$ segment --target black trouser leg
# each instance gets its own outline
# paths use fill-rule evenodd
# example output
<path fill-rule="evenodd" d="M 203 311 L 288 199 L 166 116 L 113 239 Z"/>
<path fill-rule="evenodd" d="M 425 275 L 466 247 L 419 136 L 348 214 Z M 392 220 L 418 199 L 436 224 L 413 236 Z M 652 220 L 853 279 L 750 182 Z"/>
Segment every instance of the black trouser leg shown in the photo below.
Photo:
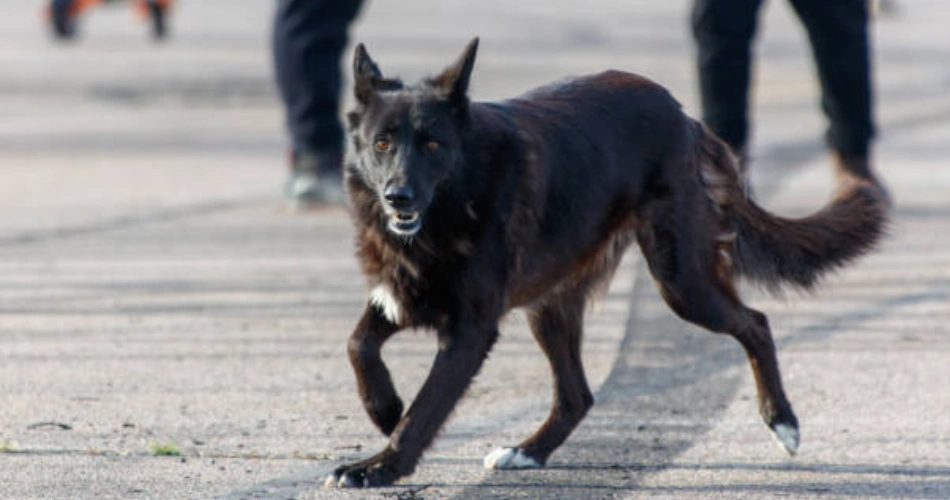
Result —
<path fill-rule="evenodd" d="M 868 32 L 868 13 L 866 0 L 791 0 L 793 7 L 807 29 L 817 67 L 822 93 L 822 107 L 830 122 L 826 138 L 829 147 L 847 156 L 868 157 L 869 145 L 874 133 L 870 51 Z"/>
<path fill-rule="evenodd" d="M 286 111 L 286 120 L 295 150 L 314 152 L 341 152 L 343 147 L 343 134 L 339 117 L 339 107 L 341 80 L 341 56 L 347 42 L 347 29 L 360 8 L 361 0 L 279 0 L 275 17 L 272 48 L 277 83 Z"/>
<path fill-rule="evenodd" d="M 757 19 L 761 0 L 695 0 L 692 13 L 692 28 L 697 47 L 698 72 L 701 92 L 703 121 L 740 155 L 746 146 L 749 130 L 749 90 L 751 75 L 751 48 L 756 29 Z"/>

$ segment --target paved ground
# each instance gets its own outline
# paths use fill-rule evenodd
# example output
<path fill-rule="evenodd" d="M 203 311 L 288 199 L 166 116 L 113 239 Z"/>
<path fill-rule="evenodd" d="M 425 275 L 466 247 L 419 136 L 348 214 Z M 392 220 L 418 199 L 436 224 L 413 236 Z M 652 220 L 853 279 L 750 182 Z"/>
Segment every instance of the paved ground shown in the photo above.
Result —
<path fill-rule="evenodd" d="M 779 342 L 786 384 L 803 424 L 800 456 L 786 459 L 756 417 L 752 380 L 738 345 L 681 324 L 662 307 L 636 256 L 631 254 L 608 297 L 589 320 L 585 356 L 599 403 L 545 471 L 492 473 L 481 468 L 480 457 L 496 445 L 517 442 L 542 420 L 549 401 L 548 369 L 517 315 L 505 325 L 503 339 L 459 411 L 417 473 L 395 488 L 358 494 L 321 489 L 321 477 L 341 461 L 367 455 L 382 445 L 357 403 L 343 345 L 366 294 L 351 255 L 351 231 L 342 210 L 289 214 L 278 199 L 284 145 L 266 48 L 271 1 L 182 0 L 172 43 L 156 47 L 124 8 L 105 9 L 88 20 L 83 41 L 66 47 L 50 42 L 41 28 L 37 1 L 0 4 L 0 369 L 0 499 L 395 498 L 687 498 L 950 499 L 950 168 L 950 44 L 944 32 L 950 9 L 940 0 L 903 1 L 903 12 L 876 23 L 881 130 L 879 161 L 897 201 L 893 234 L 882 251 L 829 281 L 819 294 L 776 299 L 748 290 L 749 301 L 769 314 Z M 616 67 L 648 74 L 671 88 L 692 112 L 696 105 L 684 2 L 414 0 L 370 3 L 355 31 L 386 70 L 411 78 L 442 67 L 476 33 L 483 37 L 474 86 L 477 99 L 502 97 L 565 75 Z M 822 125 L 802 34 L 782 1 L 770 7 L 759 65 L 755 181 L 764 204 L 783 214 L 808 213 L 824 202 L 830 182 L 819 139 Z M 421 332 L 398 337 L 385 351 L 401 391 L 408 396 L 420 385 L 433 354 L 432 338 Z M 180 457 L 155 456 L 162 444 L 179 450 Z"/>

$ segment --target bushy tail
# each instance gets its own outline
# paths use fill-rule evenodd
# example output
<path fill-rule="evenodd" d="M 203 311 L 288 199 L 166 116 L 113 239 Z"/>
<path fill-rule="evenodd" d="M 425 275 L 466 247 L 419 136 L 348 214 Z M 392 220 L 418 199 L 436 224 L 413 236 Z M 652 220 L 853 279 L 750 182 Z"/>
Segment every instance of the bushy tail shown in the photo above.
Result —
<path fill-rule="evenodd" d="M 814 214 L 798 219 L 784 218 L 769 213 L 757 205 L 745 194 L 734 159 L 726 145 L 703 127 L 701 137 L 703 161 L 701 171 L 710 198 L 720 207 L 725 221 L 735 233 L 732 249 L 733 263 L 738 274 L 772 289 L 786 284 L 806 289 L 811 288 L 825 272 L 841 267 L 873 249 L 886 232 L 889 206 L 887 195 L 881 187 L 868 182 L 856 182 L 840 191 L 830 203 Z"/>

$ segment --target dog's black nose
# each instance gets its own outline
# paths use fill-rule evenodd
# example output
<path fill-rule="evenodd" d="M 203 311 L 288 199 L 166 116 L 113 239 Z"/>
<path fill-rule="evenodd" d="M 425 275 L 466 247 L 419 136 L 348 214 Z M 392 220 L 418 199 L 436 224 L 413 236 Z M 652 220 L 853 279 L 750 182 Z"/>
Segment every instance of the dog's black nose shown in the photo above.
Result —
<path fill-rule="evenodd" d="M 410 208 L 414 200 L 414 196 L 412 188 L 404 185 L 400 186 L 394 185 L 390 185 L 385 189 L 384 196 L 385 200 L 394 208 L 398 210 L 403 209 Z"/>

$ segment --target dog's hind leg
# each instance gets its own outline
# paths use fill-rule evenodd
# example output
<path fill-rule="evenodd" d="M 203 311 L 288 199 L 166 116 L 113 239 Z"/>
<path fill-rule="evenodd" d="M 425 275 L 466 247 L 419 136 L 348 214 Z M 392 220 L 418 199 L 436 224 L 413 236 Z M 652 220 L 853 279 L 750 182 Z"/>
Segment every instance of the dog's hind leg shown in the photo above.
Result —
<path fill-rule="evenodd" d="M 762 313 L 747 307 L 739 302 L 735 321 L 728 332 L 742 344 L 745 349 L 756 381 L 760 414 L 772 432 L 778 444 L 790 454 L 795 455 L 799 444 L 799 429 L 797 419 L 783 390 L 776 352 L 767 317 Z"/>
<path fill-rule="evenodd" d="M 382 346 L 399 328 L 379 305 L 371 302 L 367 307 L 350 338 L 348 345 L 348 355 L 356 376 L 359 396 L 368 415 L 375 425 L 387 436 L 391 434 L 402 416 L 403 410 L 403 403 L 396 393 L 390 374 L 380 355 Z"/>
<path fill-rule="evenodd" d="M 582 419 L 593 404 L 593 398 L 585 376 L 581 358 L 581 342 L 586 295 L 580 289 L 543 299 L 542 303 L 527 312 L 532 333 L 549 360 L 554 378 L 554 400 L 548 419 L 534 434 L 515 448 L 498 448 L 484 458 L 485 468 L 502 469 L 536 468 L 543 466 L 550 454 L 562 444 Z"/>
<path fill-rule="evenodd" d="M 781 447 L 791 454 L 796 452 L 799 442 L 798 421 L 783 390 L 774 341 L 765 315 L 744 305 L 738 297 L 728 267 L 730 263 L 727 255 L 720 252 L 713 237 L 691 237 L 691 232 L 666 230 L 673 227 L 671 218 L 649 226 L 643 226 L 638 234 L 641 248 L 664 299 L 674 312 L 683 319 L 717 333 L 729 334 L 741 343 L 747 354 L 757 387 L 760 414 Z"/>

